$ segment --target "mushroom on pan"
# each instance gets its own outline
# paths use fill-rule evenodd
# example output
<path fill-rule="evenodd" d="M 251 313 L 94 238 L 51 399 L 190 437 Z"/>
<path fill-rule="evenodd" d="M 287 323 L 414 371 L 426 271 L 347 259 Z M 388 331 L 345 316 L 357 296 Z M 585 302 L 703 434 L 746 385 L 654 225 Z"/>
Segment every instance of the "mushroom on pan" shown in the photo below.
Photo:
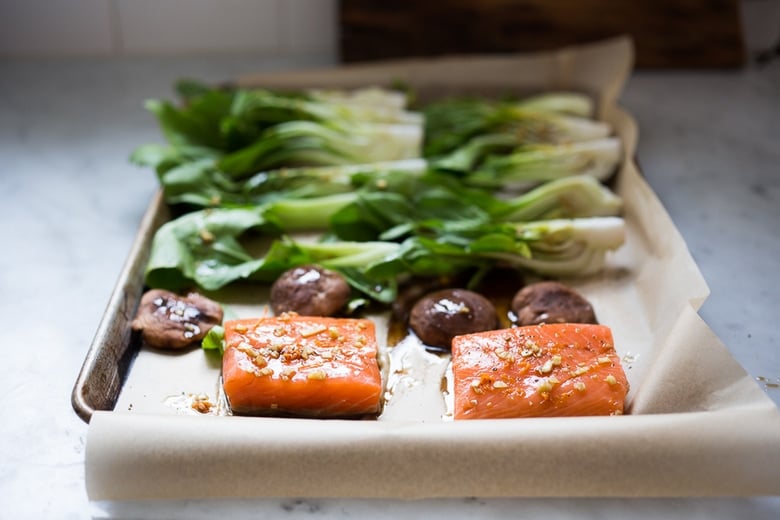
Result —
<path fill-rule="evenodd" d="M 516 323 L 521 326 L 545 323 L 598 323 L 592 305 L 581 295 L 570 287 L 555 281 L 545 281 L 528 285 L 519 291 L 514 297 L 511 304 L 511 309 L 517 318 Z"/>
<path fill-rule="evenodd" d="M 410 316 L 410 327 L 425 345 L 450 349 L 452 338 L 458 335 L 484 331 L 496 328 L 498 322 L 495 308 L 491 302 L 481 295 L 475 292 L 463 289 L 444 289 L 429 294 L 418 301 L 412 309 Z"/>
<path fill-rule="evenodd" d="M 282 274 L 271 287 L 270 300 L 272 310 L 278 315 L 284 312 L 293 312 L 305 316 L 333 316 L 339 313 L 348 302 L 351 292 L 350 287 L 342 275 L 336 272 L 314 265 L 304 265 L 289 270 Z"/>
<path fill-rule="evenodd" d="M 183 296 L 164 290 L 153 289 L 148 291 L 142 296 L 136 316 L 131 325 L 132 329 L 141 333 L 143 341 L 151 347 L 163 349 L 183 349 L 201 341 L 206 334 L 213 326 L 222 323 L 223 311 L 219 304 L 197 293 L 193 293 Z"/>

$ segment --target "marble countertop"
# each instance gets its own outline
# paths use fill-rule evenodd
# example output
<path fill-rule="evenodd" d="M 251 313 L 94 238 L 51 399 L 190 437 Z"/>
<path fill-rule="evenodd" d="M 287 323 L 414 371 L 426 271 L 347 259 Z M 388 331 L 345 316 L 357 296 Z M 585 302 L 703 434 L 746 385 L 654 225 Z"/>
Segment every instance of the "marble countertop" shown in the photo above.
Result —
<path fill-rule="evenodd" d="M 503 518 L 509 516 L 564 518 L 576 514 L 604 518 L 780 518 L 780 497 L 653 500 L 478 499 L 403 501 L 375 500 L 264 500 L 208 502 L 88 504 L 83 473 L 86 426 L 71 409 L 70 392 L 147 205 L 157 186 L 153 175 L 128 164 L 127 155 L 137 144 L 159 140 L 154 121 L 140 108 L 143 99 L 169 95 L 172 81 L 185 76 L 217 81 L 250 71 L 289 68 L 289 63 L 251 56 L 226 57 L 0 62 L 0 190 L 5 208 L 0 227 L 5 246 L 0 257 L 0 296 L 5 364 L 0 365 L 0 389 L 8 412 L 0 424 L 0 518 L 209 518 L 223 513 L 233 518 L 285 517 L 340 518 L 396 518 L 400 516 Z M 780 403 L 779 300 L 776 295 L 780 246 L 775 227 L 780 223 L 780 61 L 762 67 L 735 71 L 638 72 L 632 76 L 621 100 L 640 122 L 639 162 L 647 178 L 680 229 L 713 292 L 700 313 L 741 364 L 776 403 Z M 322 64 L 323 60 L 315 58 L 295 65 Z"/>

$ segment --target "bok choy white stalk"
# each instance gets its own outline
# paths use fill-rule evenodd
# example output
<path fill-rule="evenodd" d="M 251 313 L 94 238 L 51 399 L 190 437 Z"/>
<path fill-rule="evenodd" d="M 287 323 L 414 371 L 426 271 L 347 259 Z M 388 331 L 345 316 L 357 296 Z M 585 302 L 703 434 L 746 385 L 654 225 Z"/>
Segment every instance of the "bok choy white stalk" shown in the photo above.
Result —
<path fill-rule="evenodd" d="M 520 109 L 560 113 L 585 118 L 592 118 L 594 114 L 594 104 L 592 98 L 584 94 L 573 92 L 547 92 L 524 98 L 516 103 Z"/>

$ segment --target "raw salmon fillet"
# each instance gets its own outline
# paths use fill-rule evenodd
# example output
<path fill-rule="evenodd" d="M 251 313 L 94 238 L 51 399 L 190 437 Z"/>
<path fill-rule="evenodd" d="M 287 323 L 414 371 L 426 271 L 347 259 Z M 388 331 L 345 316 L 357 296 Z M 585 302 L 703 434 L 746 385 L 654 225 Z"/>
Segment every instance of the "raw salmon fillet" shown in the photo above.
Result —
<path fill-rule="evenodd" d="M 611 331 L 607 326 L 586 324 L 544 324 L 456 336 L 452 343 L 452 361 L 454 381 L 454 419 L 514 418 L 527 417 L 613 415 L 622 415 L 629 385 L 615 349 Z"/>
<path fill-rule="evenodd" d="M 382 383 L 377 358 L 377 347 L 374 324 L 370 320 L 311 317 L 284 314 L 278 317 L 225 321 L 225 348 L 222 373 L 225 394 L 234 413 L 260 415 L 289 415 L 311 417 L 338 417 L 374 414 L 379 412 Z"/>

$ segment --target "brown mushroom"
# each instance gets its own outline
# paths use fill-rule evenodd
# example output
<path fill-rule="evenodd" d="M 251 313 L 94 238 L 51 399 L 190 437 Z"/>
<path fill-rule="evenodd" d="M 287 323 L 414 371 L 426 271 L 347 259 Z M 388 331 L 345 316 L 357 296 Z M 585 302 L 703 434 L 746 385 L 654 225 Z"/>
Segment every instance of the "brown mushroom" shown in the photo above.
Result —
<path fill-rule="evenodd" d="M 452 338 L 459 335 L 490 330 L 496 328 L 498 322 L 495 308 L 491 302 L 479 294 L 465 289 L 446 289 L 431 293 L 418 301 L 412 309 L 410 317 L 410 327 L 425 345 L 450 349 Z"/>
<path fill-rule="evenodd" d="M 344 307 L 349 300 L 351 289 L 342 275 L 336 272 L 314 265 L 305 265 L 288 270 L 271 286 L 270 301 L 272 309 L 277 316 L 284 312 L 294 312 L 306 316 L 334 316 Z"/>
<path fill-rule="evenodd" d="M 143 341 L 151 347 L 163 349 L 183 349 L 199 342 L 213 326 L 222 323 L 223 311 L 219 304 L 197 293 L 191 293 L 186 296 L 181 296 L 165 290 L 154 289 L 148 291 L 142 296 L 136 316 L 131 325 L 132 329 L 141 333 Z"/>
<path fill-rule="evenodd" d="M 512 301 L 511 308 L 517 319 L 517 324 L 522 326 L 546 323 L 598 323 L 592 306 L 584 297 L 570 287 L 555 281 L 546 281 L 531 284 L 518 291 Z"/>

